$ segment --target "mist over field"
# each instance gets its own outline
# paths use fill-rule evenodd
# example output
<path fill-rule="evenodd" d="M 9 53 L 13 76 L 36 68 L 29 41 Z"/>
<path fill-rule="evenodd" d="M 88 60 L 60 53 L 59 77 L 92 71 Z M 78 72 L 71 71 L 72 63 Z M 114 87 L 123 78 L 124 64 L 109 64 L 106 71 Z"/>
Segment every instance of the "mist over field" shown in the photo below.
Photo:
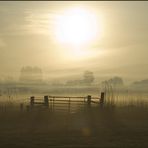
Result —
<path fill-rule="evenodd" d="M 119 1 L 37 1 L 0 1 L 0 148 L 60 148 L 94 148 L 120 148 L 125 147 L 129 148 L 144 147 L 148 147 L 148 122 L 147 118 L 148 112 L 148 33 L 148 1 Z"/>
<path fill-rule="evenodd" d="M 20 76 L 20 71 L 22 67 L 27 66 L 38 67 L 42 69 L 43 75 L 43 79 L 63 79 L 79 77 L 82 75 L 83 71 L 89 70 L 95 73 L 95 77 L 108 78 L 115 76 L 121 76 L 127 83 L 147 79 L 148 68 L 147 70 L 148 62 L 147 57 L 148 51 L 147 49 L 148 45 L 147 40 L 148 36 L 148 21 L 147 16 L 148 10 L 148 6 L 147 2 L 120 2 L 122 3 L 116 2 L 37 2 L 0 2 L 0 45 L 0 79 L 6 79 L 11 76 L 14 80 L 18 81 Z M 72 45 L 67 45 L 68 43 L 62 44 L 57 38 L 55 33 L 57 28 L 56 27 L 58 22 L 57 17 L 62 15 L 68 9 L 78 7 L 90 10 L 95 13 L 95 17 L 100 21 L 98 26 L 100 31 L 96 39 L 89 45 L 82 47 L 83 49 L 75 52 Z M 80 36 L 77 33 L 76 36 Z"/>

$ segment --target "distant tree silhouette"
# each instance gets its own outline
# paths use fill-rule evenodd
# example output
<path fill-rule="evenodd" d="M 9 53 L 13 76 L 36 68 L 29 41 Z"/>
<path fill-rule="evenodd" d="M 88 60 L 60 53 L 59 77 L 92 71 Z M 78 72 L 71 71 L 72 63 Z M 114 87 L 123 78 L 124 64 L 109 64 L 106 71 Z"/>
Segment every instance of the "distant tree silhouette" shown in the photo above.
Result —
<path fill-rule="evenodd" d="M 83 74 L 83 79 L 75 80 L 70 80 L 66 82 L 66 85 L 72 85 L 70 86 L 81 85 L 91 85 L 93 82 L 95 78 L 94 79 L 94 75 L 93 72 L 89 71 L 85 71 Z"/>
<path fill-rule="evenodd" d="M 103 81 L 102 84 L 102 85 L 106 85 L 106 84 L 111 87 L 113 88 L 111 89 L 118 89 L 123 87 L 124 85 L 124 83 L 121 77 L 116 76 L 108 80 Z"/>
<path fill-rule="evenodd" d="M 132 84 L 136 85 L 148 85 L 148 79 L 144 79 L 146 80 L 137 81 Z"/>
<path fill-rule="evenodd" d="M 133 88 L 135 88 L 141 90 L 148 90 L 148 79 L 143 79 L 145 80 L 137 81 L 133 82 L 131 86 Z"/>
<path fill-rule="evenodd" d="M 114 77 L 108 80 L 109 83 L 113 85 L 113 87 L 122 87 L 124 85 L 123 81 L 121 77 L 116 77 L 118 76 Z"/>
<path fill-rule="evenodd" d="M 83 77 L 84 77 L 83 81 L 84 83 L 89 85 L 93 83 L 94 79 L 95 79 L 94 76 L 93 72 L 89 71 L 85 71 Z"/>

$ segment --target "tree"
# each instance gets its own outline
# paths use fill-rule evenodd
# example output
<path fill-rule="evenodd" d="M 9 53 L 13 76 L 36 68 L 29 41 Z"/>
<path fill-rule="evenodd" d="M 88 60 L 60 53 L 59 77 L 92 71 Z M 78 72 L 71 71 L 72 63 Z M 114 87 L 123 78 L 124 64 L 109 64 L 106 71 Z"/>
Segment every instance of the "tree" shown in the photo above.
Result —
<path fill-rule="evenodd" d="M 117 77 L 114 77 L 108 80 L 109 83 L 112 84 L 113 87 L 122 87 L 124 84 L 122 78 L 115 76 Z"/>
<path fill-rule="evenodd" d="M 89 85 L 93 83 L 92 82 L 94 81 L 94 78 L 95 80 L 93 72 L 89 71 L 85 71 L 83 77 L 84 77 L 83 82 L 84 80 L 84 83 Z"/>
<path fill-rule="evenodd" d="M 114 77 L 108 80 L 102 82 L 102 86 L 106 86 L 107 85 L 113 88 L 114 89 L 118 89 L 123 87 L 124 85 L 123 81 L 121 77 L 116 77 L 118 76 Z"/>

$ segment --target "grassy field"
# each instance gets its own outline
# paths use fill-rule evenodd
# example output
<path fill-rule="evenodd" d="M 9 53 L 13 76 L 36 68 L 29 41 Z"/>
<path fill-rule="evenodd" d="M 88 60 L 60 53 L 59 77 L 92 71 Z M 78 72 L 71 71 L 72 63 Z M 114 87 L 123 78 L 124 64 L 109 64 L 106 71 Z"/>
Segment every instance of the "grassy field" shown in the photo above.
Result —
<path fill-rule="evenodd" d="M 124 147 L 134 148 L 138 147 L 139 148 L 148 147 L 148 114 L 147 93 L 137 93 L 128 91 L 118 92 L 109 92 L 106 96 L 106 104 L 103 108 L 98 105 L 93 105 L 89 107 L 85 105 L 76 106 L 74 111 L 69 112 L 67 106 L 63 106 L 64 111 L 60 111 L 57 109 L 51 110 L 50 106 L 47 108 L 38 106 L 31 110 L 27 110 L 26 106 L 29 101 L 29 97 L 33 95 L 36 96 L 42 96 L 46 94 L 53 95 L 83 96 L 90 94 L 97 97 L 99 96 L 98 89 L 90 88 L 63 88 L 61 89 L 50 89 L 46 92 L 38 93 L 34 92 L 13 94 L 14 95 L 9 96 L 9 94 L 0 96 L 0 148 L 44 148 L 48 147 L 55 148 L 66 148 L 79 148 L 81 147 L 90 148 L 94 147 L 99 148 L 120 148 Z M 24 103 L 24 109 L 20 111 L 20 103 Z"/>
<path fill-rule="evenodd" d="M 1 107 L 0 114 L 0 148 L 42 148 L 47 147 L 56 148 L 61 147 L 66 148 L 93 147 L 99 148 L 126 147 L 140 147 L 148 147 L 148 108 L 141 106 L 124 106 L 120 107 L 110 106 L 106 106 L 103 108 L 96 106 L 79 108 L 76 112 L 72 113 L 66 112 L 58 112 L 55 110 L 54 112 L 49 109 L 38 107 L 33 110 L 29 111 L 26 110 L 20 111 L 19 107 L 11 104 L 5 108 Z"/>

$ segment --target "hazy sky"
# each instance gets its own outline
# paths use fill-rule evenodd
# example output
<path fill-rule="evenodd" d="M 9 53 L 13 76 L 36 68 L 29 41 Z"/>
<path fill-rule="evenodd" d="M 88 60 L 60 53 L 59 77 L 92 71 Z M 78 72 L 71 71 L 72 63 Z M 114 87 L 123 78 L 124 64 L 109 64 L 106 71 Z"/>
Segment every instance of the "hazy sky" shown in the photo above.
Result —
<path fill-rule="evenodd" d="M 45 76 L 50 78 L 54 75 L 60 76 L 67 75 L 73 75 L 81 73 L 86 69 L 93 71 L 98 77 L 118 75 L 126 79 L 136 80 L 137 79 L 143 79 L 147 78 L 148 70 L 148 6 L 148 2 L 129 1 L 121 2 L 109 2 L 105 1 L 91 2 L 84 2 L 80 1 L 76 2 L 61 2 L 57 1 L 41 2 L 34 1 L 30 2 L 29 1 L 19 2 L 1 2 L 0 3 L 0 68 L 1 66 L 0 75 L 1 77 L 6 76 L 19 77 L 19 72 L 22 66 L 37 66 L 42 68 Z M 55 37 L 55 32 L 56 16 L 58 16 L 68 8 L 74 8 L 82 6 L 89 10 L 94 10 L 95 14 L 100 20 L 101 35 L 95 42 L 86 48 L 86 51 L 93 53 L 83 57 L 78 57 L 72 53 L 70 47 L 61 45 Z"/>

